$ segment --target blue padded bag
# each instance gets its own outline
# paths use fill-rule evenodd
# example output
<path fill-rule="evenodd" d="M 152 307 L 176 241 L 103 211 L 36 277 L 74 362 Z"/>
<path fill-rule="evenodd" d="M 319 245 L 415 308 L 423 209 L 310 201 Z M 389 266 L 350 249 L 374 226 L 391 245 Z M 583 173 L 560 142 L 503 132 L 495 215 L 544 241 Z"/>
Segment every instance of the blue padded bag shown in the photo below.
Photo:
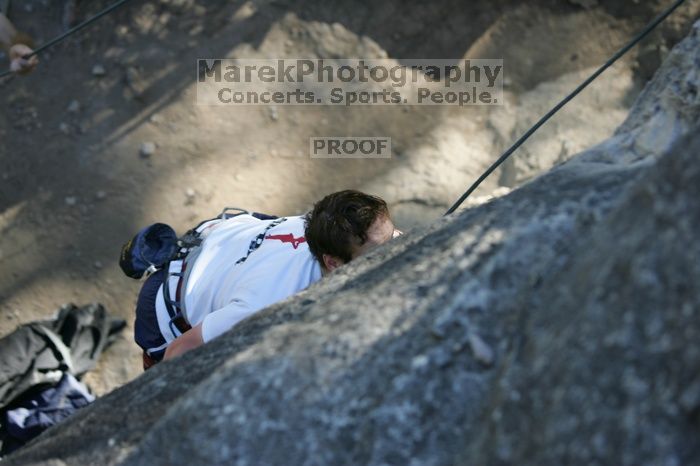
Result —
<path fill-rule="evenodd" d="M 125 275 L 131 278 L 140 279 L 146 271 L 154 271 L 162 267 L 176 256 L 178 249 L 178 238 L 173 228 L 166 224 L 157 223 L 144 228 L 122 247 L 120 257 L 119 264 Z"/>

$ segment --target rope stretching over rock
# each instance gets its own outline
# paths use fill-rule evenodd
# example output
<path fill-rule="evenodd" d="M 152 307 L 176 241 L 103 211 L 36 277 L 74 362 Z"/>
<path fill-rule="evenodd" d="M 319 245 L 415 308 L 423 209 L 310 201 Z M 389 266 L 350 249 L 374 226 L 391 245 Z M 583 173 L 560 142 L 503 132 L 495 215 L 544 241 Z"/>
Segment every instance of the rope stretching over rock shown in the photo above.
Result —
<path fill-rule="evenodd" d="M 627 44 L 617 52 L 603 65 L 572 92 L 568 95 L 546 114 L 492 164 L 470 187 L 446 212 L 445 216 L 454 212 L 478 187 L 490 174 L 504 162 L 531 136 L 564 106 L 575 97 L 599 76 L 651 32 L 680 6 L 686 0 L 678 0 L 655 19 L 642 31 Z"/>
<path fill-rule="evenodd" d="M 676 0 L 673 4 L 658 16 L 627 44 L 619 50 L 606 62 L 573 91 L 562 100 L 546 114 L 497 159 L 444 214 L 445 216 L 454 212 L 479 186 L 485 180 L 541 127 L 562 108 L 573 99 L 605 71 L 648 35 L 679 7 L 683 4 L 686 0 Z M 125 4 L 131 0 L 120 0 L 83 22 L 39 47 L 31 53 L 24 56 L 25 59 L 33 56 L 60 42 Z M 0 78 L 5 77 L 13 72 L 8 70 L 0 74 Z"/>

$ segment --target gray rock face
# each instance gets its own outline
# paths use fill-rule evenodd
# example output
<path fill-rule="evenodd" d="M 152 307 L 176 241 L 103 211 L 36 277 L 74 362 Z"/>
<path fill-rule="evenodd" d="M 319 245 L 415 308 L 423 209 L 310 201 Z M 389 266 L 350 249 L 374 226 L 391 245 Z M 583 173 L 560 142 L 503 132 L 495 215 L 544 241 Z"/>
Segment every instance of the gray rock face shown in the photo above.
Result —
<path fill-rule="evenodd" d="M 700 133 L 700 22 L 689 37 L 676 47 L 615 137 L 504 197 L 438 221 L 428 229 L 410 232 L 285 302 L 268 308 L 217 340 L 174 361 L 164 363 L 102 399 L 7 460 L 6 464 L 201 465 L 558 465 L 565 464 L 678 465 L 700 463 L 700 247 Z"/>

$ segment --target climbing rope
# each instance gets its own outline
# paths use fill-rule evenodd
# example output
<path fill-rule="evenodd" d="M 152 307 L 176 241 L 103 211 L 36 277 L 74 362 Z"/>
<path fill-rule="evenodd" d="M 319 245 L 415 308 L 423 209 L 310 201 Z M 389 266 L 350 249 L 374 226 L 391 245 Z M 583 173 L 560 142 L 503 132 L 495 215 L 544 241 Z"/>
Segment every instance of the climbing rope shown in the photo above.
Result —
<path fill-rule="evenodd" d="M 77 25 L 60 35 L 42 45 L 28 54 L 23 56 L 24 59 L 28 59 L 42 52 L 48 48 L 62 41 L 71 35 L 81 30 L 102 17 L 110 13 L 130 1 L 131 0 L 120 0 L 101 11 L 85 21 Z M 0 73 L 0 79 L 14 72 L 8 69 L 7 71 Z"/>
<path fill-rule="evenodd" d="M 454 212 L 478 187 L 489 175 L 505 161 L 534 133 L 550 119 L 556 113 L 590 84 L 600 75 L 644 38 L 679 7 L 686 0 L 677 0 L 674 4 L 652 21 L 647 27 L 616 53 L 602 66 L 580 85 L 553 108 L 534 125 L 490 166 L 450 208 L 446 211 L 445 216 Z"/>
<path fill-rule="evenodd" d="M 443 215 L 448 215 L 454 212 L 478 187 L 497 168 L 504 162 L 542 126 L 563 107 L 587 87 L 605 71 L 648 35 L 680 6 L 686 0 L 676 0 L 674 4 L 658 16 L 627 44 L 615 53 L 611 58 L 580 85 L 547 113 L 494 162 Z M 131 0 L 120 0 L 82 23 L 72 28 L 23 57 L 27 59 L 58 43 Z M 6 71 L 0 74 L 0 78 L 12 73 L 12 71 Z"/>

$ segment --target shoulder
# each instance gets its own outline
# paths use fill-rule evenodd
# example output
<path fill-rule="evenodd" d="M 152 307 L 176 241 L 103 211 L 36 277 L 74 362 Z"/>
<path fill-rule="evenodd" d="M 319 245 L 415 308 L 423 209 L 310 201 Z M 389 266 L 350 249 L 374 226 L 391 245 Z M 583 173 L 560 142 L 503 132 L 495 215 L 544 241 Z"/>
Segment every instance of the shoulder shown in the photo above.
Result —
<path fill-rule="evenodd" d="M 294 216 L 286 217 L 286 221 L 281 224 L 280 227 L 285 227 L 289 229 L 293 229 L 296 231 L 304 231 L 305 227 L 305 216 L 301 215 L 302 216 Z"/>

